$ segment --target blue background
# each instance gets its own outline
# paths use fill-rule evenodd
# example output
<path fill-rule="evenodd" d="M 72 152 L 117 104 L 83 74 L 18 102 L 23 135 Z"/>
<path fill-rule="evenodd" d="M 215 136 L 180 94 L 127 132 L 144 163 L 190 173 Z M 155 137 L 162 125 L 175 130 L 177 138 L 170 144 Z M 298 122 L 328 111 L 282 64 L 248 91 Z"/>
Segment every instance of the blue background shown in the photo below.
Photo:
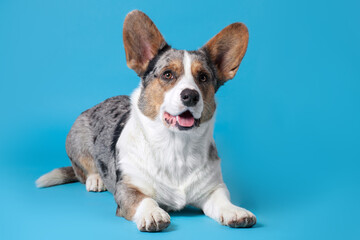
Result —
<path fill-rule="evenodd" d="M 359 165 L 360 155 L 360 60 L 359 1 L 252 1 L 109 1 L 8 1 L 0 0 L 0 98 L 1 102 L 0 167 L 1 194 L 0 201 L 0 239 L 100 239 L 155 239 L 359 239 L 360 189 Z M 149 15 L 172 46 L 179 49 L 197 49 L 228 24 L 238 21 L 246 23 L 250 33 L 249 47 L 236 77 L 219 90 L 217 95 L 218 107 L 215 137 L 222 162 L 223 174 L 232 195 L 233 202 L 249 209 L 257 215 L 258 223 L 253 229 L 232 229 L 222 226 L 193 209 L 171 214 L 172 224 L 165 233 L 139 233 L 134 224 L 115 216 L 115 203 L 110 193 L 88 193 L 80 182 L 46 189 L 36 189 L 34 183 L 37 177 L 53 168 L 69 165 L 64 146 L 66 135 L 77 116 L 84 110 L 112 96 L 132 93 L 139 81 L 135 73 L 126 67 L 122 38 L 122 25 L 127 12 L 139 8 Z"/>

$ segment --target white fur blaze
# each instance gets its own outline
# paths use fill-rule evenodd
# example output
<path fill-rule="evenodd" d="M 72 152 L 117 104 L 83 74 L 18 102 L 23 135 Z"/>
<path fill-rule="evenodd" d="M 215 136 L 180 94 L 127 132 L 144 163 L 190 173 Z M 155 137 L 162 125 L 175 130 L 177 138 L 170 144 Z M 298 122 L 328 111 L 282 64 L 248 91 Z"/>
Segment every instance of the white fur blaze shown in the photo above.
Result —
<path fill-rule="evenodd" d="M 153 199 L 149 198 L 144 198 L 139 205 L 133 218 L 133 220 L 136 224 L 138 229 L 141 231 L 147 231 L 149 232 L 160 231 L 166 228 L 170 223 L 170 217 L 168 213 L 159 207 L 157 203 Z"/>

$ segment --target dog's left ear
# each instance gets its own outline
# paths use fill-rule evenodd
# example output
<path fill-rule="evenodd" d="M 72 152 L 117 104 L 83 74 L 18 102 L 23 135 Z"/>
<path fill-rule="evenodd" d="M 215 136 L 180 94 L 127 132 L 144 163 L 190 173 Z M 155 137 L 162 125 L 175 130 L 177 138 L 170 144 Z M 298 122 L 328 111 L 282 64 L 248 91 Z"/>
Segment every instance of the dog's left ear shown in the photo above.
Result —
<path fill-rule="evenodd" d="M 152 59 L 157 55 L 158 51 L 167 45 L 163 37 L 155 25 L 147 15 L 142 12 L 138 10 L 135 10 L 129 13 L 128 13 L 125 19 L 123 29 L 123 39 L 125 50 L 126 55 L 126 59 L 128 67 L 132 69 L 140 76 L 144 74 L 151 59 Z"/>
<path fill-rule="evenodd" d="M 244 24 L 240 23 L 233 23 L 225 28 L 202 47 L 209 55 L 211 60 L 215 66 L 217 71 L 217 77 L 220 82 L 219 85 L 223 84 L 228 80 L 232 79 L 235 75 L 244 56 L 247 48 L 249 35 L 247 28 Z"/>

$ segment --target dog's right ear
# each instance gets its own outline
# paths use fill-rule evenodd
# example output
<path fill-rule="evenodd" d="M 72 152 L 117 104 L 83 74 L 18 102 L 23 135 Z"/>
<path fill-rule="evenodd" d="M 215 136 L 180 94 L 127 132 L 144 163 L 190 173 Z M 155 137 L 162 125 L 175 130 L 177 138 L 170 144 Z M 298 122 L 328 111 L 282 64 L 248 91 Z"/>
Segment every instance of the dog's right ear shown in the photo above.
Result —
<path fill-rule="evenodd" d="M 134 10 L 127 14 L 124 22 L 123 31 L 123 39 L 125 50 L 126 56 L 127 66 L 132 69 L 140 76 L 144 74 L 151 59 L 152 59 L 157 55 L 158 51 L 167 45 L 163 37 L 155 25 L 152 21 L 147 15 L 142 12 L 138 10 Z"/>

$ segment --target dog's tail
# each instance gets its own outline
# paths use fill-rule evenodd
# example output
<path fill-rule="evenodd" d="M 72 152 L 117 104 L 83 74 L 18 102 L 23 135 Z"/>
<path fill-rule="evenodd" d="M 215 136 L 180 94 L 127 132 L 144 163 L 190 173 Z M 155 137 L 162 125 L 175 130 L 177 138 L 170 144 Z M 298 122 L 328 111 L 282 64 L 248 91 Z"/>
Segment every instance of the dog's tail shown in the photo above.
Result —
<path fill-rule="evenodd" d="M 50 172 L 43 175 L 39 178 L 36 181 L 36 186 L 39 188 L 54 186 L 67 183 L 75 182 L 79 181 L 75 174 L 75 173 L 72 167 L 68 167 L 64 167 L 55 169 Z"/>

